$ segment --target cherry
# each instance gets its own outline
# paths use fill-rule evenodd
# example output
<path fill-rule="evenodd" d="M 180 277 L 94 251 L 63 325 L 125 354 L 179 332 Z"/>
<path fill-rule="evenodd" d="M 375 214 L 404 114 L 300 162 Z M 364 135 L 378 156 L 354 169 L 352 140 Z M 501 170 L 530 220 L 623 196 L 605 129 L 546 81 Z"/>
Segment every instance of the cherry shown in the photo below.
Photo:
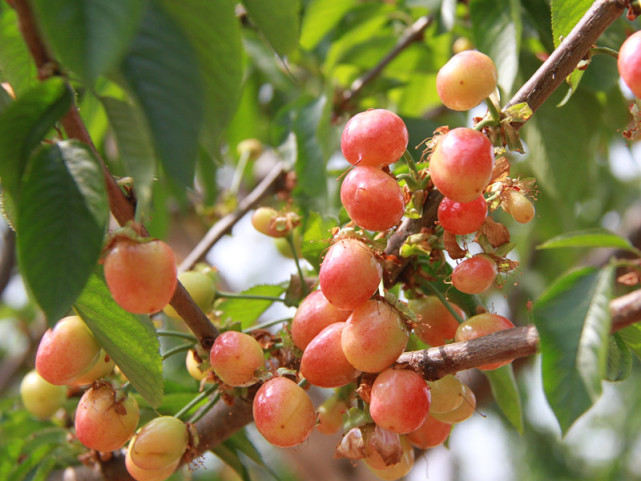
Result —
<path fill-rule="evenodd" d="M 453 375 L 447 375 L 439 380 L 428 382 L 431 394 L 431 398 L 430 413 L 442 413 L 451 411 L 459 407 L 463 400 L 462 393 L 462 384 L 460 380 Z"/>
<path fill-rule="evenodd" d="M 295 382 L 283 377 L 275 377 L 263 384 L 256 394 L 253 403 L 253 417 L 258 430 L 268 442 L 279 447 L 291 447 L 303 442 L 311 433 L 316 423 L 316 414 L 311 400 L 308 394 L 299 386 Z"/>
<path fill-rule="evenodd" d="M 420 428 L 406 435 L 412 445 L 420 449 L 428 449 L 442 444 L 448 437 L 452 428 L 452 424 L 443 422 L 437 419 L 430 413 L 423 424 Z"/>
<path fill-rule="evenodd" d="M 387 303 L 381 300 L 369 300 L 354 310 L 348 319 L 342 333 L 341 345 L 347 359 L 352 366 L 361 371 L 373 373 L 379 372 L 390 366 L 405 350 L 409 336 L 405 325 L 398 311 Z"/>
<path fill-rule="evenodd" d="M 339 387 L 350 383 L 361 373 L 350 364 L 345 355 L 341 346 L 341 338 L 346 322 L 332 323 L 321 331 L 307 346 L 301 359 L 300 372 L 311 384 L 321 387 Z"/>
<path fill-rule="evenodd" d="M 380 109 L 372 109 L 357 114 L 348 121 L 342 133 L 341 146 L 344 157 L 353 165 L 379 167 L 383 167 L 395 162 L 403 155 L 408 143 L 408 134 L 406 126 L 400 117 L 391 111 Z"/>
<path fill-rule="evenodd" d="M 165 468 L 146 470 L 139 467 L 131 461 L 131 444 L 130 444 L 125 457 L 125 466 L 129 474 L 137 481 L 163 481 L 170 477 L 173 474 L 180 462 L 180 458 Z"/>
<path fill-rule="evenodd" d="M 211 366 L 208 359 L 206 363 L 196 359 L 196 353 L 194 349 L 190 349 L 187 353 L 185 361 L 186 368 L 189 373 L 191 377 L 200 382 L 201 381 L 206 378 L 208 378 L 211 371 Z"/>
<path fill-rule="evenodd" d="M 476 408 L 476 399 L 472 390 L 466 385 L 462 383 L 462 392 L 461 392 L 463 400 L 459 406 L 454 410 L 443 413 L 431 413 L 436 420 L 450 425 L 462 422 L 472 416 Z"/>
<path fill-rule="evenodd" d="M 372 386 L 371 392 L 370 413 L 375 423 L 384 428 L 400 434 L 408 433 L 416 430 L 422 425 L 426 418 L 430 407 L 430 392 L 426 381 L 415 371 L 389 368 L 378 375 Z"/>
<path fill-rule="evenodd" d="M 483 254 L 478 254 L 473 257 L 464 260 L 455 267 L 452 273 L 452 284 L 460 291 L 469 294 L 477 294 L 483 292 L 493 285 L 498 273 L 496 261 L 490 256 Z"/>
<path fill-rule="evenodd" d="M 457 330 L 455 338 L 456 342 L 466 341 L 487 335 L 491 333 L 507 329 L 513 328 L 514 324 L 505 317 L 491 313 L 484 313 L 472 317 L 460 325 Z M 492 370 L 507 364 L 512 361 L 505 361 L 493 363 L 478 366 L 478 369 L 485 370 Z"/>
<path fill-rule="evenodd" d="M 378 461 L 374 461 L 372 456 L 365 458 L 364 460 L 368 469 L 378 477 L 384 480 L 391 481 L 399 479 L 409 473 L 413 466 L 415 457 L 413 448 L 410 442 L 404 435 L 400 437 L 401 458 L 399 462 L 390 466 L 386 466 L 383 460 Z"/>
<path fill-rule="evenodd" d="M 498 72 L 491 58 L 477 50 L 464 50 L 455 55 L 439 70 L 436 80 L 437 93 L 444 105 L 453 110 L 462 111 L 468 110 L 478 105 L 496 89 Z"/>
<path fill-rule="evenodd" d="M 351 315 L 351 310 L 341 310 L 332 305 L 325 297 L 321 290 L 315 290 L 309 294 L 302 300 L 293 317 L 291 327 L 291 334 L 293 342 L 303 351 L 311 340 L 322 330 L 329 325 L 335 322 L 344 322 Z"/>
<path fill-rule="evenodd" d="M 79 402 L 75 416 L 75 424 L 76 436 L 82 444 L 89 448 L 104 452 L 108 452 L 121 448 L 133 435 L 139 420 L 139 407 L 134 397 L 128 394 L 120 397 L 111 385 L 104 383 L 91 388 L 84 393 Z"/>
<path fill-rule="evenodd" d="M 37 418 L 44 419 L 50 418 L 56 411 L 62 407 L 67 397 L 67 387 L 59 385 L 54 385 L 48 382 L 41 377 L 36 370 L 32 370 L 23 377 L 20 386 L 20 393 L 22 402 L 26 410 Z"/>
<path fill-rule="evenodd" d="M 298 215 L 292 212 L 284 213 L 279 213 L 275 208 L 263 206 L 255 210 L 251 219 L 252 224 L 257 231 L 270 237 L 279 238 L 287 236 L 299 223 L 299 219 Z"/>
<path fill-rule="evenodd" d="M 619 51 L 617 63 L 619 73 L 626 84 L 637 98 L 641 98 L 641 31 L 637 31 L 628 37 L 623 43 Z"/>
<path fill-rule="evenodd" d="M 316 425 L 316 429 L 323 434 L 332 434 L 338 431 L 342 426 L 342 416 L 348 409 L 347 402 L 335 396 L 331 396 L 324 401 L 319 407 L 318 412 L 318 424 Z"/>
<path fill-rule="evenodd" d="M 462 127 L 451 130 L 439 138 L 430 158 L 429 169 L 432 181 L 439 191 L 447 198 L 460 203 L 468 203 L 478 199 L 490 180 L 494 164 L 494 157 L 492 145 L 486 136 L 473 129 Z"/>
<path fill-rule="evenodd" d="M 206 313 L 211 309 L 215 297 L 216 289 L 214 279 L 209 275 L 203 272 L 197 271 L 187 271 L 179 274 L 177 278 L 198 306 Z M 171 305 L 167 304 L 162 311 L 171 318 L 179 320 L 181 318 Z"/>
<path fill-rule="evenodd" d="M 514 220 L 520 223 L 528 223 L 535 217 L 535 209 L 533 204 L 525 195 L 518 191 L 514 190 L 509 190 L 502 200 L 501 204 L 504 210 L 514 218 Z"/>
<path fill-rule="evenodd" d="M 36 369 L 42 378 L 52 384 L 61 385 L 73 383 L 75 379 L 86 373 L 95 365 L 99 358 L 101 349 L 90 330 L 79 316 L 68 316 L 58 321 L 54 327 L 47 330 L 40 341 L 36 355 Z"/>
<path fill-rule="evenodd" d="M 129 447 L 131 460 L 134 465 L 143 470 L 163 470 L 171 466 L 175 466 L 181 459 L 188 446 L 188 433 L 186 425 L 180 420 L 172 416 L 161 416 L 153 419 L 143 426 L 133 438 Z"/>
<path fill-rule="evenodd" d="M 77 386 L 89 385 L 103 377 L 108 375 L 114 371 L 115 364 L 112 358 L 105 351 L 101 349 L 98 360 L 88 372 L 74 379 L 74 381 L 70 383 L 70 385 Z"/>
<path fill-rule="evenodd" d="M 319 275 L 320 286 L 324 295 L 329 302 L 339 309 L 352 310 L 367 301 L 377 290 L 382 277 L 381 267 L 373 252 L 364 242 L 351 238 L 344 238 L 337 241 L 330 247 L 321 264 Z"/>
<path fill-rule="evenodd" d="M 359 226 L 366 230 L 377 231 L 384 231 L 396 225 L 402 218 L 404 211 L 404 200 L 402 191 L 398 183 L 389 175 L 378 168 L 365 166 L 352 168 L 343 181 L 340 191 L 341 201 L 351 219 Z"/>
<path fill-rule="evenodd" d="M 210 351 L 210 361 L 212 368 L 218 377 L 226 384 L 233 386 L 247 386 L 257 382 L 256 371 L 265 365 L 263 350 L 255 338 L 245 333 L 234 331 L 227 331 L 220 334 L 216 339 Z"/>
<path fill-rule="evenodd" d="M 458 322 L 442 302 L 435 296 L 428 296 L 415 299 L 413 299 L 408 302 L 409 307 L 418 317 L 414 330 L 415 333 L 420 340 L 433 347 L 443 345 L 454 339 L 455 334 L 459 324 Z M 461 308 L 454 304 L 450 303 L 462 318 L 464 314 Z"/>
<path fill-rule="evenodd" d="M 177 282 L 177 272 L 174 254 L 170 247 L 165 243 L 159 240 L 152 240 L 145 242 L 138 242 L 128 238 L 122 237 L 116 239 L 114 245 L 108 253 L 104 261 L 105 280 L 114 299 L 123 309 L 136 314 L 149 314 L 161 311 L 170 301 L 174 293 Z"/>
<path fill-rule="evenodd" d="M 458 235 L 466 235 L 477 231 L 483 224 L 487 216 L 487 204 L 483 196 L 479 195 L 476 199 L 470 202 L 462 203 L 446 198 L 442 200 L 439 206 L 437 215 L 440 224 L 445 230 Z"/>

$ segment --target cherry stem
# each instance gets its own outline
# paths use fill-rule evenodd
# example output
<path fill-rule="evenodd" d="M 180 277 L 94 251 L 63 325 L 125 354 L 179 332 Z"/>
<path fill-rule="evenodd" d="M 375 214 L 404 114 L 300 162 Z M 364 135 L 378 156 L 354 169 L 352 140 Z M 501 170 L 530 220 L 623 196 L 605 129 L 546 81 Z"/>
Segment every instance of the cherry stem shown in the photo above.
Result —
<path fill-rule="evenodd" d="M 459 314 L 449 301 L 443 295 L 431 282 L 427 281 L 423 282 L 420 282 L 422 288 L 425 288 L 433 293 L 444 305 L 457 321 L 460 324 L 464 322 L 464 320 Z"/>
<path fill-rule="evenodd" d="M 256 330 L 264 329 L 280 324 L 289 323 L 291 320 L 291 318 L 285 318 L 287 319 L 282 319 L 267 321 L 263 323 L 252 326 L 243 330 L 244 333 L 249 333 Z"/>
<path fill-rule="evenodd" d="M 591 49 L 590 53 L 592 56 L 600 54 L 603 54 L 611 56 L 617 59 L 619 54 L 618 51 L 607 47 L 595 47 Z"/>
<path fill-rule="evenodd" d="M 218 389 L 218 384 L 214 384 L 205 390 L 193 399 L 179 411 L 173 416 L 179 419 L 192 409 L 195 406 L 214 392 Z"/>
<path fill-rule="evenodd" d="M 490 127 L 498 125 L 498 122 L 496 121 L 490 116 L 491 117 L 485 117 L 474 126 L 474 130 L 481 131 L 482 129 L 486 127 Z"/>
<path fill-rule="evenodd" d="M 162 359 L 163 361 L 176 354 L 187 351 L 193 348 L 194 344 L 190 343 L 189 344 L 185 344 L 177 346 L 169 350 L 164 354 L 162 355 Z"/>
<path fill-rule="evenodd" d="M 295 244 L 294 240 L 293 231 L 286 236 L 286 240 L 292 253 L 292 254 L 300 280 L 303 296 L 307 296 L 309 292 L 300 263 L 299 258 Z"/>
<path fill-rule="evenodd" d="M 500 114 L 499 110 L 490 97 L 489 97 L 485 99 L 485 102 L 489 110 L 489 112 L 491 116 L 491 118 L 494 122 L 499 123 L 501 118 L 501 114 Z"/>
<path fill-rule="evenodd" d="M 216 396 L 209 402 L 200 410 L 191 417 L 189 421 L 191 423 L 196 423 L 210 410 L 217 404 L 220 399 L 220 394 L 221 393 L 217 392 Z"/>
<path fill-rule="evenodd" d="M 190 334 L 182 332 L 176 331 L 171 331 L 160 330 L 156 331 L 158 336 L 167 337 L 173 337 L 185 339 L 194 342 L 198 342 L 197 341 L 196 337 Z"/>
<path fill-rule="evenodd" d="M 233 176 L 231 184 L 229 191 L 233 196 L 236 196 L 239 190 L 243 175 L 247 165 L 249 159 L 251 155 L 250 151 L 248 149 L 244 149 L 241 153 L 235 170 Z"/>
<path fill-rule="evenodd" d="M 402 158 L 406 163 L 411 172 L 412 172 L 417 178 L 419 174 L 419 170 L 410 152 L 406 149 L 403 154 Z"/>
<path fill-rule="evenodd" d="M 258 295 L 245 294 L 241 294 L 222 291 L 217 290 L 215 294 L 217 298 L 220 297 L 231 299 L 259 300 L 266 301 L 281 302 L 286 303 L 285 299 L 279 297 Z"/>

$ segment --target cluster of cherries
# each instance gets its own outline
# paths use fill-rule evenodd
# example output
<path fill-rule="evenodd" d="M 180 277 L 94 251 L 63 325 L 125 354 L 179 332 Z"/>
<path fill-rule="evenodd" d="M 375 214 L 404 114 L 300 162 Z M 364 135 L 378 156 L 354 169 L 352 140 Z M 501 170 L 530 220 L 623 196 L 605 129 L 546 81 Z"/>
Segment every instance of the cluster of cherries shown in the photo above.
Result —
<path fill-rule="evenodd" d="M 53 328 L 46 331 L 41 340 L 36 355 L 35 369 L 26 375 L 21 384 L 21 397 L 26 408 L 37 417 L 50 418 L 65 404 L 69 389 L 86 388 L 76 407 L 74 421 L 76 438 L 85 446 L 100 452 L 109 452 L 120 449 L 129 441 L 125 459 L 127 470 L 133 478 L 139 481 L 161 481 L 173 474 L 193 440 L 188 426 L 181 420 L 172 416 L 161 416 L 153 419 L 136 431 L 141 416 L 137 400 L 126 390 L 116 389 L 112 383 L 102 378 L 113 374 L 115 366 L 113 361 L 101 347 L 83 320 L 78 316 L 70 316 L 59 320 Z M 171 318 L 181 318 L 169 304 L 179 279 L 201 308 L 208 310 L 214 300 L 215 286 L 212 277 L 201 271 L 189 271 L 177 275 L 174 254 L 167 244 L 158 240 L 140 239 L 131 232 L 113 236 L 104 259 L 105 280 L 112 296 L 119 306 L 134 314 L 150 314 L 162 311 Z"/>
<path fill-rule="evenodd" d="M 37 351 L 35 369 L 26 375 L 21 384 L 21 397 L 26 408 L 33 414 L 41 418 L 49 418 L 63 405 L 67 397 L 68 386 L 78 387 L 87 386 L 76 407 L 74 421 L 76 438 L 86 447 L 102 452 L 109 452 L 120 449 L 129 441 L 125 459 L 128 472 L 138 481 L 160 481 L 170 476 L 175 470 L 189 446 L 189 429 L 183 421 L 171 416 L 160 416 L 148 422 L 136 432 L 140 417 L 140 410 L 136 399 L 126 390 L 116 390 L 110 382 L 99 380 L 105 376 L 110 375 L 114 369 L 114 363 L 100 346 L 82 319 L 77 316 L 69 316 L 58 321 L 55 326 L 44 334 Z"/>
<path fill-rule="evenodd" d="M 464 312 L 452 302 L 447 307 L 438 297 L 421 295 L 408 301 L 409 314 L 377 294 L 383 277 L 380 257 L 366 234 L 358 234 L 352 229 L 343 229 L 336 234 L 322 261 L 319 274 L 320 287 L 302 301 L 291 322 L 291 340 L 302 351 L 299 372 L 307 384 L 337 390 L 320 407 L 317 415 L 305 390 L 288 378 L 274 377 L 260 388 L 254 402 L 254 419 L 261 434 L 274 445 L 288 447 L 306 440 L 315 425 L 323 433 L 346 430 L 336 455 L 362 460 L 382 479 L 399 479 L 412 468 L 415 447 L 426 449 L 445 442 L 453 425 L 470 417 L 475 409 L 474 393 L 453 374 L 427 383 L 420 374 L 395 363 L 408 346 L 411 334 L 431 347 L 454 341 L 465 341 L 515 326 L 501 315 L 485 312 L 464 320 Z M 432 185 L 444 195 L 438 210 L 438 225 L 451 236 L 465 236 L 479 231 L 488 218 L 488 202 L 501 207 L 519 222 L 529 222 L 534 216 L 534 208 L 518 181 L 495 180 L 494 147 L 483 133 L 468 127 L 443 130 L 432 140 L 428 171 Z M 404 214 L 407 194 L 389 171 L 389 166 L 400 159 L 407 148 L 408 132 L 401 118 L 389 111 L 375 108 L 352 116 L 342 133 L 341 146 L 344 157 L 353 165 L 341 184 L 340 199 L 353 223 L 367 232 L 386 231 L 398 225 Z M 467 110 L 479 104 L 496 89 L 496 69 L 490 58 L 478 51 L 465 51 L 454 56 L 439 72 L 436 89 L 445 105 L 456 110 Z M 481 293 L 494 284 L 501 258 L 492 251 L 474 255 L 469 254 L 452 269 L 451 282 L 459 291 L 469 294 Z M 276 237 L 288 234 L 287 215 L 261 207 L 252 218 L 258 231 Z M 498 368 L 508 361 L 478 366 L 485 371 Z"/>
<path fill-rule="evenodd" d="M 413 336 L 431 347 L 470 339 L 514 326 L 508 319 L 493 313 L 480 313 L 464 321 L 463 310 L 434 296 L 413 295 L 405 309 L 377 294 L 383 277 L 380 257 L 367 233 L 344 228 L 335 236 L 320 265 L 319 288 L 303 299 L 290 325 L 291 341 L 302 353 L 291 369 L 276 370 L 269 343 L 259 342 L 260 336 L 229 330 L 218 336 L 206 359 L 191 350 L 187 358 L 188 371 L 198 380 L 216 382 L 226 390 L 260 384 L 253 399 L 253 416 L 257 429 L 271 444 L 286 448 L 303 442 L 315 428 L 324 433 L 346 430 L 336 455 L 362 460 L 382 479 L 398 479 L 410 470 L 414 459 L 414 446 L 424 450 L 446 441 L 452 426 L 470 417 L 475 409 L 474 393 L 453 374 L 428 383 L 420 374 L 395 363 Z M 75 412 L 75 431 L 79 442 L 100 452 L 117 450 L 128 444 L 126 462 L 130 474 L 139 481 L 166 479 L 176 468 L 194 441 L 189 426 L 174 416 L 159 416 L 137 430 L 140 410 L 133 395 L 100 378 L 111 373 L 115 366 L 79 316 L 63 318 L 43 336 L 36 358 L 36 370 L 26 376 L 21 388 L 24 405 L 38 417 L 49 417 L 65 402 L 68 386 L 87 386 Z M 354 224 L 367 232 L 385 232 L 399 224 L 405 212 L 408 194 L 388 169 L 406 153 L 408 130 L 399 116 L 387 110 L 377 109 L 357 114 L 345 125 L 341 145 L 344 156 L 353 166 L 342 182 L 340 198 Z M 211 278 L 200 272 L 177 273 L 173 252 L 163 241 L 142 239 L 128 231 L 114 235 L 104 259 L 105 280 L 115 301 L 128 312 L 147 315 L 163 310 L 169 317 L 179 317 L 169 304 L 179 279 L 201 308 L 210 310 L 216 292 Z M 433 185 L 444 195 L 437 214 L 443 231 L 462 236 L 477 232 L 486 221 L 489 201 L 483 196 L 495 192 L 493 147 L 485 135 L 473 129 L 458 127 L 433 138 L 428 175 Z M 456 54 L 437 76 L 437 90 L 446 106 L 462 111 L 476 106 L 496 88 L 496 69 L 488 57 L 474 50 Z M 451 284 L 464 293 L 480 293 L 494 283 L 499 258 L 492 252 L 466 257 L 452 271 Z M 287 236 L 299 222 L 297 215 L 261 207 L 251 219 L 258 230 L 275 238 Z M 495 196 L 504 210 L 522 223 L 534 217 L 533 205 L 514 183 L 503 183 Z M 305 388 L 307 384 L 337 390 L 316 410 Z M 494 369 L 503 364 L 480 365 L 480 369 Z"/>

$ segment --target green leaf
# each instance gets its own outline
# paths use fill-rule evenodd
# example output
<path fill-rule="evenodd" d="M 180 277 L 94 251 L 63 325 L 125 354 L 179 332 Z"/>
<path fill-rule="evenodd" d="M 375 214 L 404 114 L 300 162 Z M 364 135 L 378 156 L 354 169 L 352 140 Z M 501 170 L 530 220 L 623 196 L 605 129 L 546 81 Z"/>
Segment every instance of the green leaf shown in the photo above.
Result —
<path fill-rule="evenodd" d="M 576 24 L 593 4 L 593 0 L 576 0 L 572 1 L 560 0 L 552 0 L 551 5 L 551 20 L 553 35 L 553 39 L 555 48 L 559 46 L 563 38 L 567 36 Z M 570 85 L 565 98 L 557 105 L 560 107 L 565 105 L 576 91 L 585 71 L 576 69 L 567 77 L 566 82 Z"/>
<path fill-rule="evenodd" d="M 0 174 L 3 186 L 15 200 L 19 197 L 20 182 L 30 155 L 32 151 L 49 131 L 58 119 L 64 115 L 71 104 L 72 94 L 62 78 L 53 78 L 39 84 L 28 91 L 5 109 L 0 118 Z"/>
<path fill-rule="evenodd" d="M 555 48 L 559 46 L 563 38 L 567 36 L 573 28 L 592 5 L 594 0 L 574 0 L 570 1 L 564 0 L 551 0 L 551 11 L 552 15 L 551 19 L 554 44 Z"/>
<path fill-rule="evenodd" d="M 156 160 L 150 135 L 145 122 L 139 109 L 129 103 L 109 97 L 102 97 L 101 100 L 113 129 L 121 158 L 125 167 L 125 174 L 132 177 L 137 199 L 136 212 L 146 212 L 150 206 L 152 191 L 152 186 L 156 172 Z"/>
<path fill-rule="evenodd" d="M 522 31 L 521 8 L 518 0 L 472 0 L 470 4 L 470 14 L 472 19 L 474 39 L 477 48 L 491 57 L 497 67 L 499 84 L 506 93 L 511 93 L 519 65 L 519 51 Z"/>
<path fill-rule="evenodd" d="M 537 111 L 523 128 L 524 139 L 529 149 L 529 162 L 541 191 L 555 200 L 559 211 L 569 217 L 573 217 L 575 203 L 586 199 L 596 179 L 596 160 L 595 162 L 598 123 L 594 119 L 599 119 L 601 108 L 592 95 L 579 91 L 573 95 L 573 100 L 560 109 L 556 107 L 562 97 L 562 93 L 556 92 Z"/>
<path fill-rule="evenodd" d="M 565 248 L 569 247 L 610 248 L 627 250 L 633 252 L 638 253 L 629 240 L 609 230 L 601 228 L 589 229 L 565 233 L 548 240 L 538 246 L 537 249 Z"/>
<path fill-rule="evenodd" d="M 270 307 L 274 301 L 270 300 L 235 298 L 229 298 L 223 300 L 216 308 L 221 311 L 220 319 L 224 321 L 237 322 L 241 322 L 241 330 L 250 327 L 266 309 Z M 287 288 L 282 285 L 271 285 L 263 284 L 254 286 L 236 295 L 239 296 L 260 296 L 279 297 Z"/>
<path fill-rule="evenodd" d="M 237 473 L 243 481 L 252 481 L 247 468 L 241 459 L 239 453 L 235 447 L 231 446 L 231 442 L 227 439 L 210 450 L 219 458 Z"/>
<path fill-rule="evenodd" d="M 300 25 L 300 0 L 242 0 L 245 7 L 250 18 L 257 26 L 279 56 L 283 57 L 293 52 L 298 44 Z"/>
<path fill-rule="evenodd" d="M 540 349 L 542 356 L 542 367 L 544 391 L 564 433 L 580 415 L 592 406 L 601 393 L 601 381 L 606 373 L 608 342 L 611 321 L 609 303 L 612 296 L 613 268 L 609 266 L 600 270 L 593 268 L 585 268 L 571 272 L 558 280 L 534 304 L 533 315 L 540 338 Z"/>
<path fill-rule="evenodd" d="M 119 62 L 134 36 L 141 19 L 145 4 L 144 0 L 115 1 L 111 0 L 94 0 L 79 2 L 75 0 L 34 0 L 33 4 L 39 24 L 57 59 L 79 76 L 88 84 L 92 84 L 98 76 L 107 72 Z"/>
<path fill-rule="evenodd" d="M 237 109 L 243 84 L 243 49 L 240 25 L 235 14 L 235 0 L 218 0 L 213 2 L 208 0 L 185 0 L 178 2 L 171 0 L 165 0 L 163 5 L 181 27 L 191 42 L 195 50 L 203 76 L 206 102 L 205 111 L 206 133 L 205 142 L 209 145 L 218 145 L 220 135 Z"/>
<path fill-rule="evenodd" d="M 304 97 L 295 103 L 287 107 L 285 113 L 291 132 L 281 150 L 286 159 L 294 163 L 295 171 L 297 175 L 297 182 L 292 194 L 302 207 L 321 210 L 327 199 L 327 186 L 325 181 L 327 155 L 324 140 L 327 135 L 326 129 L 330 122 L 331 105 L 326 96 L 323 95 L 317 98 Z"/>
<path fill-rule="evenodd" d="M 517 429 L 520 434 L 523 434 L 523 420 L 520 396 L 514 375 L 512 364 L 508 364 L 497 369 L 485 372 L 490 384 L 493 396 L 498 405 L 503 413 L 512 425 Z"/>
<path fill-rule="evenodd" d="M 641 323 L 636 323 L 622 329 L 617 332 L 617 334 L 620 338 L 641 361 Z"/>
<path fill-rule="evenodd" d="M 356 0 L 345 0 L 337 3 L 335 0 L 313 0 L 306 8 L 302 22 L 300 42 L 301 47 L 308 50 L 314 49 L 325 36 L 332 31 L 349 10 L 353 8 L 356 4 Z"/>
<path fill-rule="evenodd" d="M 110 355 L 131 384 L 151 406 L 156 407 L 160 405 L 163 395 L 162 363 L 159 342 L 152 323 L 148 316 L 134 315 L 122 309 L 113 299 L 105 282 L 101 272 L 94 272 L 82 293 L 73 306 L 87 324 L 104 350 Z"/>
<path fill-rule="evenodd" d="M 311 211 L 308 215 L 304 225 L 304 229 L 301 250 L 304 258 L 317 270 L 319 269 L 321 256 L 324 251 L 328 249 L 330 240 L 332 239 L 331 229 L 338 226 L 337 219 L 321 216 L 319 213 Z"/>
<path fill-rule="evenodd" d="M 15 9 L 11 7 L 7 2 L 0 3 L 0 46 L 0 68 L 2 75 L 3 81 L 8 81 L 11 86 L 18 97 L 31 88 L 39 83 L 37 69 L 20 32 Z"/>
<path fill-rule="evenodd" d="M 615 333 L 609 337 L 609 346 L 607 360 L 607 366 L 606 379 L 613 382 L 620 381 L 627 379 L 631 373 L 632 363 L 632 357 L 630 348 L 626 345 L 619 333 Z"/>
<path fill-rule="evenodd" d="M 33 295 L 47 316 L 49 322 L 53 323 L 65 315 L 84 287 L 100 255 L 109 212 L 103 173 L 99 162 L 85 145 L 75 141 L 64 141 L 57 144 L 43 147 L 31 159 L 22 185 L 17 222 L 17 245 L 20 268 Z"/>
<path fill-rule="evenodd" d="M 203 83 L 195 51 L 188 39 L 172 18 L 155 2 L 150 2 L 142 21 L 140 29 L 122 63 L 122 73 L 140 104 L 145 114 L 156 150 L 168 177 L 183 186 L 192 186 L 198 149 L 198 139 L 203 123 Z"/>

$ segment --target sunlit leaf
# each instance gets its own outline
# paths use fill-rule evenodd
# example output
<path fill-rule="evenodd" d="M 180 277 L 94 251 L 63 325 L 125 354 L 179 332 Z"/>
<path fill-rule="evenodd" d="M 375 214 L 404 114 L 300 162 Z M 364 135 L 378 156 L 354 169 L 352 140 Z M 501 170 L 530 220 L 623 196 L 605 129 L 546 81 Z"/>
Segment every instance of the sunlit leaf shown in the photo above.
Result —
<path fill-rule="evenodd" d="M 629 240 L 611 231 L 601 228 L 593 228 L 584 230 L 565 233 L 548 240 L 538 246 L 537 249 L 566 248 L 607 248 L 622 249 L 636 252 L 636 250 L 631 244 Z"/>
<path fill-rule="evenodd" d="M 264 311 L 272 305 L 275 301 L 270 299 L 261 299 L 262 296 L 271 297 L 278 297 L 285 292 L 286 287 L 282 285 L 271 285 L 264 284 L 254 286 L 238 294 L 240 296 L 247 296 L 247 298 L 231 298 L 225 299 L 215 307 L 221 311 L 220 319 L 227 322 L 241 323 L 241 328 L 244 329 L 251 326 L 260 316 Z M 253 296 L 258 296 L 258 298 L 249 298 Z"/>

